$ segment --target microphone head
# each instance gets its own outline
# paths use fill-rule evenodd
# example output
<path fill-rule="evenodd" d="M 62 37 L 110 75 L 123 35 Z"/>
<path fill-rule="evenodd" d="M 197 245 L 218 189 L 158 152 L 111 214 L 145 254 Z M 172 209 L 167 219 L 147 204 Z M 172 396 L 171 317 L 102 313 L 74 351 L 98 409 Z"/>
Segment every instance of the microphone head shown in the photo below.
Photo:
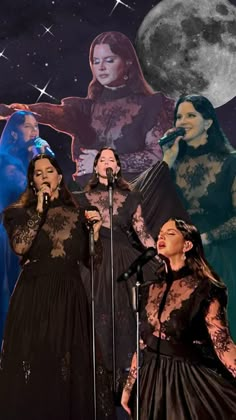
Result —
<path fill-rule="evenodd" d="M 161 147 L 167 144 L 170 146 L 172 146 L 175 140 L 178 136 L 184 136 L 186 132 L 185 128 L 181 127 L 178 127 L 176 130 L 168 134 L 167 134 L 159 139 L 158 142 Z"/>
<path fill-rule="evenodd" d="M 106 174 L 108 178 L 111 177 L 113 177 L 113 169 L 111 167 L 107 167 L 109 168 L 106 168 Z"/>
<path fill-rule="evenodd" d="M 178 127 L 175 132 L 177 138 L 177 136 L 183 136 L 187 133 L 186 132 L 185 128 L 182 127 Z"/>

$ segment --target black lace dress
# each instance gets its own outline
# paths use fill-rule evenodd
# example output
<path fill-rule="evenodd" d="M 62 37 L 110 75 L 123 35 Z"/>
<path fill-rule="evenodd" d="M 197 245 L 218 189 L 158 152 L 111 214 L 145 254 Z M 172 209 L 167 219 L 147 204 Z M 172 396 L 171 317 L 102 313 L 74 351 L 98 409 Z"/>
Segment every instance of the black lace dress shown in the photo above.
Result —
<path fill-rule="evenodd" d="M 42 109 L 39 109 L 40 118 L 40 122 L 48 123 L 55 128 L 69 133 L 73 133 L 72 150 L 72 159 L 77 162 L 79 168 L 80 163 L 78 159 L 82 152 L 81 147 L 88 149 L 94 149 L 99 150 L 103 147 L 113 147 L 118 153 L 120 158 L 123 176 L 128 180 L 134 179 L 138 175 L 162 158 L 162 153 L 158 140 L 171 124 L 174 105 L 174 101 L 159 92 L 149 95 L 137 94 L 133 93 L 129 87 L 125 86 L 114 90 L 105 88 L 99 98 L 94 101 L 87 99 L 72 97 L 66 98 L 62 100 L 64 113 L 64 119 L 57 115 L 54 119 L 52 113 L 44 114 L 44 108 L 41 103 Z M 83 176 L 77 176 L 77 182 L 81 185 L 85 185 L 91 176 L 91 173 Z"/>
<path fill-rule="evenodd" d="M 23 256 L 23 265 L 20 277 L 12 295 L 6 324 L 0 364 L 0 418 L 6 420 L 79 420 L 93 419 L 93 400 L 90 314 L 85 291 L 80 278 L 79 262 L 88 260 L 88 251 L 87 232 L 84 231 L 77 208 L 66 206 L 58 199 L 52 202 L 46 215 L 38 215 L 33 208 L 16 208 L 7 210 L 5 214 L 5 225 L 15 252 Z"/>
<path fill-rule="evenodd" d="M 100 237 L 103 249 L 103 258 L 102 262 L 95 271 L 95 304 L 96 330 L 100 343 L 104 362 L 108 371 L 112 373 L 112 326 L 111 293 L 110 223 L 108 195 L 107 187 L 99 183 L 98 186 L 90 192 L 86 193 L 77 193 L 75 196 L 79 203 L 85 208 L 92 204 L 98 208 L 102 216 L 103 223 L 100 232 Z M 127 270 L 131 263 L 140 255 L 140 251 L 135 248 L 129 238 L 129 232 L 132 225 L 141 243 L 146 247 L 155 246 L 154 240 L 148 233 L 145 228 L 141 207 L 141 195 L 137 192 L 123 191 L 115 187 L 113 195 L 113 213 L 114 279 L 116 280 L 123 272 Z M 130 364 L 136 341 L 136 326 L 135 315 L 132 305 L 132 287 L 135 283 L 135 275 L 127 281 L 115 282 L 115 313 L 116 349 L 116 378 L 117 382 L 116 391 L 121 391 Z M 157 265 L 152 261 L 144 266 L 143 270 L 145 282 L 152 279 Z M 81 273 L 82 279 L 88 295 L 91 299 L 90 272 L 88 268 L 84 267 Z"/>
<path fill-rule="evenodd" d="M 207 279 L 201 280 L 195 279 L 188 268 L 184 267 L 179 271 L 171 273 L 160 282 L 152 285 L 147 292 L 144 301 L 144 309 L 141 330 L 145 348 L 142 352 L 143 358 L 140 375 L 141 420 L 212 420 L 219 419 L 223 420 L 236 419 L 236 356 L 236 347 L 230 337 L 225 314 L 226 300 L 226 293 L 225 289 L 215 285 Z M 131 369 L 127 385 L 130 390 L 135 381 L 135 355 L 133 361 L 133 369 Z"/>
<path fill-rule="evenodd" d="M 211 150 L 208 144 L 195 148 L 188 146 L 182 153 L 176 162 L 172 172 L 176 185 L 179 189 L 179 193 L 183 203 L 189 214 L 193 223 L 197 226 L 201 233 L 206 233 L 210 240 L 210 244 L 204 247 L 207 259 L 215 270 L 222 278 L 228 289 L 229 301 L 228 312 L 231 334 L 236 340 L 236 314 L 235 310 L 236 294 L 236 260 L 235 256 L 236 244 L 236 152 L 232 153 L 217 155 Z"/>

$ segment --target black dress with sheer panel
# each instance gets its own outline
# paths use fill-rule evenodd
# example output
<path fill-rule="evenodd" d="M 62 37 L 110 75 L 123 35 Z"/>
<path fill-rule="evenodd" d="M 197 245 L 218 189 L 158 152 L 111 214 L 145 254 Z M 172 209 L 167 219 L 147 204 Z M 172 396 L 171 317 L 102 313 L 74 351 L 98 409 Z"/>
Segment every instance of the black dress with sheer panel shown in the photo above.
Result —
<path fill-rule="evenodd" d="M 178 271 L 163 276 L 161 281 L 150 286 L 143 295 L 143 309 L 141 333 L 144 344 L 142 365 L 140 371 L 141 420 L 195 420 L 236 419 L 236 348 L 229 334 L 226 316 L 226 288 L 213 284 L 208 278 L 201 279 L 195 278 L 186 266 Z M 127 385 L 130 391 L 135 381 L 135 370 L 131 369 Z"/>
<path fill-rule="evenodd" d="M 173 177 L 181 199 L 190 216 L 192 221 L 197 227 L 201 233 L 206 233 L 210 241 L 209 245 L 204 246 L 206 256 L 213 268 L 221 277 L 227 286 L 229 296 L 228 315 L 231 333 L 235 341 L 236 339 L 236 314 L 235 310 L 236 292 L 236 260 L 235 256 L 236 242 L 236 151 L 226 153 L 216 154 L 209 144 L 204 145 L 194 148 L 181 143 L 180 155 L 172 171 Z"/>
<path fill-rule="evenodd" d="M 90 312 L 84 288 L 80 276 L 79 265 L 81 261 L 89 261 L 87 234 L 83 226 L 79 212 L 75 207 L 66 205 L 58 198 L 51 203 L 47 213 L 39 216 L 33 208 L 12 208 L 5 211 L 5 224 L 13 249 L 22 256 L 22 270 L 11 299 L 6 324 L 0 364 L 0 418 L 6 420 L 82 420 L 93 419 L 93 396 Z M 98 419 L 109 418 L 109 413 L 105 413 Z M 109 402 L 106 409 L 109 411 Z"/>
<path fill-rule="evenodd" d="M 147 247 L 155 246 L 154 240 L 146 231 L 141 209 L 141 193 L 118 189 L 116 186 L 113 192 L 113 256 L 114 278 L 115 324 L 115 331 L 116 339 L 115 343 L 116 355 L 116 387 L 115 391 L 119 393 L 122 389 L 128 370 L 136 343 L 136 322 L 135 315 L 132 304 L 132 288 L 135 284 L 136 277 L 135 273 L 129 280 L 117 282 L 118 277 L 129 268 L 130 265 L 140 254 L 142 250 L 137 248 L 143 245 Z M 95 307 L 96 329 L 102 352 L 103 360 L 108 371 L 111 373 L 113 368 L 112 359 L 112 334 L 111 261 L 111 246 L 109 206 L 108 191 L 105 185 L 99 184 L 92 191 L 85 193 L 77 193 L 75 196 L 81 206 L 85 208 L 92 205 L 98 208 L 102 217 L 102 226 L 100 231 L 100 235 L 103 251 L 103 257 L 102 262 L 95 271 Z M 81 276 L 89 299 L 91 299 L 91 291 L 90 272 L 88 268 L 84 266 L 81 271 Z M 145 282 L 153 278 L 156 268 L 156 263 L 151 261 L 143 267 L 143 276 Z M 140 242 L 133 241 L 134 237 L 130 235 L 133 227 Z"/>

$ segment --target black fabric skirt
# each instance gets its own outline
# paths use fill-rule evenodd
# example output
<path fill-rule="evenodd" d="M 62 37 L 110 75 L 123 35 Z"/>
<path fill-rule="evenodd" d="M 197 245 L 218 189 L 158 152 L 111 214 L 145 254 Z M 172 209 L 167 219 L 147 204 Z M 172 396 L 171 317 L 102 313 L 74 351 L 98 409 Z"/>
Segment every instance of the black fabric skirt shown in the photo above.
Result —
<path fill-rule="evenodd" d="M 141 420 L 232 420 L 236 419 L 236 383 L 229 373 L 228 378 L 214 369 L 212 361 L 206 362 L 193 351 L 182 346 L 174 346 L 168 342 L 162 339 L 158 344 L 158 340 L 154 337 L 154 344 L 147 347 L 143 353 L 143 362 L 140 372 L 140 402 Z"/>
<path fill-rule="evenodd" d="M 82 420 L 93 419 L 93 397 L 90 314 L 85 292 L 80 277 L 79 268 L 76 262 L 67 262 L 62 259 L 56 258 L 41 262 L 31 262 L 24 267 L 16 286 L 11 299 L 5 330 L 0 369 L 0 419 L 5 420 Z"/>

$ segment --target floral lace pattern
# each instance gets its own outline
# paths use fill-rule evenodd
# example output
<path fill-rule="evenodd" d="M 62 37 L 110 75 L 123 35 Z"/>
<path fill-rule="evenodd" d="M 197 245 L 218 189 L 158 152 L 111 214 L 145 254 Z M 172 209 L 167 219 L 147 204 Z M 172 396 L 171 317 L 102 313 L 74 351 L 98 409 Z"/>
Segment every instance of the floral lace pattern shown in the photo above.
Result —
<path fill-rule="evenodd" d="M 230 336 L 226 314 L 225 301 L 225 289 L 215 286 L 207 279 L 203 280 L 199 280 L 195 278 L 184 268 L 175 273 L 174 279 L 163 280 L 159 283 L 150 286 L 148 292 L 144 298 L 146 302 L 142 316 L 142 335 L 143 337 L 142 346 L 145 350 L 149 343 L 150 334 L 172 343 L 189 346 L 190 345 L 193 350 L 195 346 L 202 348 L 202 354 L 210 354 L 210 357 L 218 357 L 231 374 L 236 378 L 236 347 Z M 136 370 L 137 366 L 136 357 L 134 353 L 129 374 L 124 390 L 126 393 L 130 394 L 136 379 Z"/>
<path fill-rule="evenodd" d="M 125 191 L 114 189 L 113 194 L 113 223 L 115 228 L 117 224 L 124 230 L 128 230 L 132 226 L 140 241 L 144 247 L 155 247 L 155 242 L 151 235 L 148 233 L 142 214 L 142 208 L 140 202 L 141 198 L 139 194 L 128 191 Z M 102 217 L 102 226 L 110 229 L 109 199 L 107 190 L 103 191 L 103 187 L 99 188 L 87 193 L 86 194 L 86 198 L 90 204 L 97 207 Z"/>
<path fill-rule="evenodd" d="M 196 156 L 187 153 L 181 160 L 176 163 L 174 170 L 175 181 L 180 190 L 185 205 L 193 221 L 198 227 L 202 233 L 206 232 L 210 241 L 224 240 L 232 237 L 236 235 L 236 166 L 235 154 L 219 157 L 211 153 L 199 154 L 199 156 L 196 151 Z"/>

